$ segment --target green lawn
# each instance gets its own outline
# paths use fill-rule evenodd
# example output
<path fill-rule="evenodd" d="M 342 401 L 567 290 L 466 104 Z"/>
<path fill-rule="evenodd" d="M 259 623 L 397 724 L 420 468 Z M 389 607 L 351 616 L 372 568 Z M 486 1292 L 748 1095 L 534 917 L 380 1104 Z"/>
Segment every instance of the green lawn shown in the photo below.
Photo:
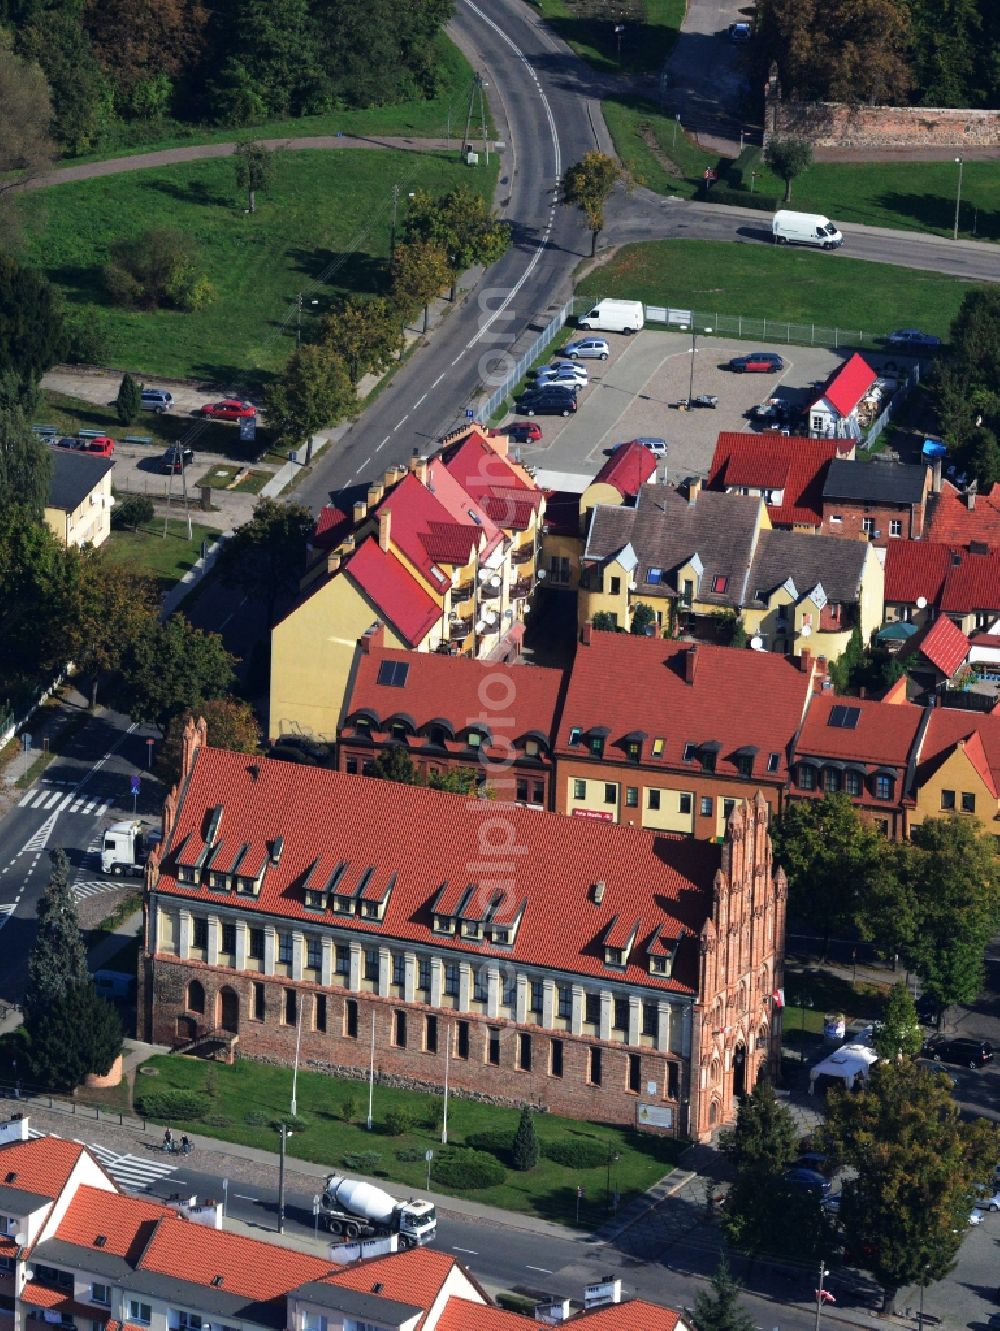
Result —
<path fill-rule="evenodd" d="M 719 156 L 700 149 L 674 117 L 662 114 L 655 104 L 639 98 L 620 97 L 603 101 L 602 109 L 617 152 L 636 182 L 660 193 L 692 199 L 701 185 L 706 167 L 717 168 Z"/>
<path fill-rule="evenodd" d="M 301 137 L 338 134 L 357 135 L 368 134 L 430 138 L 446 137 L 449 130 L 455 138 L 463 132 L 474 74 L 468 62 L 455 45 L 443 35 L 439 38 L 438 91 L 434 98 L 365 109 L 336 111 L 327 114 L 272 121 L 246 128 L 187 126 L 177 123 L 122 126 L 116 142 L 110 142 L 100 151 L 66 160 L 66 165 L 202 143 L 223 142 L 252 138 Z M 491 134 L 496 130 L 490 118 L 486 123 Z"/>
<path fill-rule="evenodd" d="M 659 72 L 675 43 L 685 12 L 685 0 L 641 0 L 646 20 L 642 23 L 626 22 L 621 37 L 621 60 L 619 64 L 615 18 L 598 19 L 588 13 L 594 6 L 586 0 L 536 0 L 539 10 L 550 28 L 569 44 L 572 49 L 596 68 L 605 72 Z"/>
<path fill-rule="evenodd" d="M 440 1158 L 440 1097 L 375 1086 L 372 1132 L 366 1130 L 368 1085 L 299 1070 L 296 1104 L 302 1123 L 290 1140 L 289 1153 L 303 1159 L 328 1164 L 332 1169 L 372 1173 L 420 1192 L 426 1188 L 425 1150 L 431 1147 Z M 540 1113 L 535 1119 L 539 1141 L 586 1139 L 600 1143 L 602 1164 L 588 1168 L 565 1167 L 545 1158 L 530 1172 L 520 1173 L 508 1168 L 503 1184 L 457 1193 L 485 1203 L 570 1224 L 575 1220 L 577 1184 L 586 1191 L 580 1212 L 581 1225 L 596 1226 L 607 1217 L 608 1157 L 604 1151 L 621 1153 L 613 1166 L 611 1188 L 620 1191 L 623 1203 L 671 1171 L 679 1148 L 671 1140 Z M 174 1088 L 206 1092 L 204 1117 L 171 1126 L 274 1151 L 278 1140 L 272 1124 L 288 1116 L 292 1070 L 242 1061 L 231 1067 L 178 1056 L 153 1058 L 144 1066 L 158 1069 L 155 1079 L 141 1074 L 136 1079 L 136 1095 Z M 513 1138 L 519 1112 L 451 1097 L 449 1101 L 449 1145 L 460 1147 L 469 1134 L 508 1129 Z M 407 1109 L 415 1126 L 400 1136 L 389 1136 L 385 1124 L 388 1112 Z M 368 1170 L 358 1169 L 349 1157 L 373 1151 L 379 1157 Z M 456 1192 L 435 1181 L 432 1166 L 431 1189 Z M 344 1106 L 351 1101 L 350 1122 L 344 1122 Z"/>
<path fill-rule="evenodd" d="M 624 246 L 611 260 L 586 276 L 576 293 L 589 299 L 608 295 L 694 310 L 711 318 L 717 314 L 788 321 L 882 334 L 897 326 L 916 326 L 945 337 L 962 299 L 972 284 L 942 275 L 784 247 L 746 246 L 714 241 L 666 240 Z"/>
<path fill-rule="evenodd" d="M 209 160 L 52 187 L 24 198 L 30 255 L 61 290 L 69 307 L 105 330 L 107 363 L 143 374 L 194 378 L 224 387 L 239 384 L 250 389 L 280 367 L 295 344 L 297 295 L 306 292 L 305 325 L 343 293 L 380 291 L 386 286 L 393 189 L 398 183 L 403 199 L 416 186 L 438 194 L 466 181 L 491 198 L 499 162 L 469 168 L 447 153 L 321 151 L 287 153 L 278 165 L 274 190 L 259 199 L 256 216 L 244 215 L 244 197 L 236 190 L 231 161 Z M 198 242 L 202 267 L 218 293 L 214 303 L 195 313 L 130 311 L 110 305 L 103 288 L 102 269 L 112 243 L 155 223 L 181 229 Z"/>
<path fill-rule="evenodd" d="M 131 571 L 156 577 L 160 592 L 168 590 L 190 570 L 201 555 L 203 542 L 211 543 L 219 536 L 217 530 L 192 522 L 192 538 L 188 540 L 186 519 L 171 516 L 165 523 L 163 518 L 154 518 L 152 522 L 134 532 L 114 530 L 103 548 L 111 560 L 127 564 Z"/>
<path fill-rule="evenodd" d="M 273 473 L 251 469 L 236 485 L 232 484 L 242 469 L 238 466 L 230 464 L 215 464 L 194 482 L 194 488 L 207 487 L 211 489 L 228 489 L 232 487 L 233 492 L 258 494 L 263 487 L 271 478 Z"/>

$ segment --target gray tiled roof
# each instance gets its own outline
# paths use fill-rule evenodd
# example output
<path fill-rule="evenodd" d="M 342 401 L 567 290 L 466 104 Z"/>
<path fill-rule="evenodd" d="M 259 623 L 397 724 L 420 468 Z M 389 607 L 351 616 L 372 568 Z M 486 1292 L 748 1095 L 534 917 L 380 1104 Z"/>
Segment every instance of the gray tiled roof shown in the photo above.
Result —
<path fill-rule="evenodd" d="M 759 498 L 702 490 L 691 504 L 683 493 L 671 487 L 648 485 L 641 490 L 636 507 L 597 506 L 593 511 L 584 560 L 605 561 L 630 543 L 638 558 L 635 579 L 643 595 L 676 596 L 672 583 L 650 584 L 646 579 L 650 568 L 662 568 L 664 578 L 697 553 L 703 566 L 699 600 L 733 608 L 743 603 L 747 572 L 753 556 L 756 527 L 762 502 Z M 717 577 L 728 578 L 726 592 L 718 595 L 711 590 Z"/>
<path fill-rule="evenodd" d="M 919 503 L 923 495 L 925 468 L 921 466 L 873 462 L 867 463 L 834 458 L 831 462 L 823 491 L 823 499 L 857 500 L 862 502 L 907 505 Z"/>
<path fill-rule="evenodd" d="M 78 451 L 53 448 L 51 452 L 53 461 L 52 477 L 49 490 L 48 507 L 71 513 L 77 509 L 114 466 L 113 461 Z"/>
<path fill-rule="evenodd" d="M 850 603 L 857 600 L 864 566 L 869 547 L 868 542 L 848 540 L 836 537 L 776 530 L 761 533 L 750 574 L 748 589 L 748 601 L 754 599 L 759 589 L 769 593 L 791 577 L 800 596 L 821 584 L 829 600 Z"/>

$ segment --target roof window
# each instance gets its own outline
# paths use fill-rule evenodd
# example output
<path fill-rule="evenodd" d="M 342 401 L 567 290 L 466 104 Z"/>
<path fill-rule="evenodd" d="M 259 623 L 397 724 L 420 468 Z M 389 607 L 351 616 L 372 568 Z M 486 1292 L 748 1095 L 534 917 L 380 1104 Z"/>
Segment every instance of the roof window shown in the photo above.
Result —
<path fill-rule="evenodd" d="M 408 662 L 386 660 L 380 663 L 377 679 L 379 685 L 394 687 L 404 687 L 407 679 L 410 666 Z"/>
<path fill-rule="evenodd" d="M 712 586 L 712 591 L 716 594 L 724 594 L 728 587 L 729 578 L 725 575 L 718 575 L 713 579 Z"/>
<path fill-rule="evenodd" d="M 828 727 L 853 730 L 857 728 L 861 713 L 861 709 L 857 707 L 838 705 L 833 706 L 829 714 L 827 723 Z"/>

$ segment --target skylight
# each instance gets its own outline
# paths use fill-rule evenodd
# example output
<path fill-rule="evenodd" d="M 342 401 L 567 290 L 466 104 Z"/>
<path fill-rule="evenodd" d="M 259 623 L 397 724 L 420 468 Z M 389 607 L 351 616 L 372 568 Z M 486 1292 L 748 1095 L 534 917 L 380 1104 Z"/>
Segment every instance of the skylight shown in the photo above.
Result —
<path fill-rule="evenodd" d="M 393 687 L 404 687 L 408 676 L 409 662 L 386 660 L 380 664 L 377 680 L 378 685 Z"/>
<path fill-rule="evenodd" d="M 861 708 L 841 705 L 836 705 L 831 709 L 827 724 L 831 727 L 852 730 L 856 729 L 860 718 Z"/>
<path fill-rule="evenodd" d="M 446 577 L 442 570 L 437 565 L 432 565 L 430 569 L 431 575 L 438 581 L 442 583 L 447 581 Z"/>

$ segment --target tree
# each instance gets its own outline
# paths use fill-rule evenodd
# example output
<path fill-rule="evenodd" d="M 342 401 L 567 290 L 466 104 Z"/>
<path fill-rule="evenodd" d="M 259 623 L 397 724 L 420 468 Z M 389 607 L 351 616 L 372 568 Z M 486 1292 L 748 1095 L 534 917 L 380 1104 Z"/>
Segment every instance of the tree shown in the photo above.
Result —
<path fill-rule="evenodd" d="M 168 97 L 174 81 L 182 78 L 201 52 L 208 9 L 198 0 L 146 0 L 139 6 L 132 0 L 84 0 L 82 22 L 98 64 L 115 80 L 118 111 L 139 113 L 145 105 L 143 94 L 150 84 L 166 85 Z"/>
<path fill-rule="evenodd" d="M 323 344 L 344 359 L 352 387 L 356 388 L 362 377 L 370 371 L 382 372 L 403 349 L 404 340 L 398 311 L 386 297 L 367 298 L 349 297 L 323 321 Z"/>
<path fill-rule="evenodd" d="M 382 750 L 372 764 L 371 775 L 384 780 L 415 786 L 423 784 L 420 775 L 405 748 L 397 744 Z"/>
<path fill-rule="evenodd" d="M 907 965 L 920 976 L 923 989 L 942 1005 L 973 1003 L 984 985 L 986 947 L 1000 924 L 1000 871 L 992 839 L 979 831 L 978 824 L 953 817 L 928 819 L 913 830 L 907 861 L 907 875 L 915 899 L 916 929 L 901 951 Z"/>
<path fill-rule="evenodd" d="M 701 1290 L 697 1292 L 692 1313 L 692 1320 L 696 1331 L 754 1331 L 754 1320 L 738 1301 L 742 1288 L 732 1277 L 724 1255 L 711 1281 L 712 1293 Z"/>
<path fill-rule="evenodd" d="M 822 1143 L 838 1162 L 856 1169 L 856 1177 L 844 1180 L 839 1218 L 847 1239 L 847 1256 L 873 1274 L 884 1288 L 888 1310 L 899 1287 L 916 1283 L 925 1285 L 942 1279 L 953 1267 L 966 1230 L 977 1181 L 988 1176 L 997 1160 L 1000 1143 L 997 1126 L 982 1119 L 966 1124 L 959 1120 L 959 1111 L 944 1078 L 932 1075 L 910 1060 L 875 1064 L 867 1086 L 855 1091 L 830 1091 Z"/>
<path fill-rule="evenodd" d="M 260 752 L 262 736 L 256 713 L 250 704 L 240 699 L 221 697 L 207 700 L 198 712 L 206 723 L 209 741 L 213 746 L 240 753 L 255 754 Z M 194 718 L 189 713 L 177 715 L 170 721 L 156 760 L 156 773 L 168 787 L 176 783 L 180 776 L 183 733 L 187 722 Z"/>
<path fill-rule="evenodd" d="M 127 493 L 115 496 L 115 505 L 112 511 L 112 527 L 116 529 L 130 529 L 135 532 L 139 526 L 153 521 L 154 509 L 152 500 L 146 495 L 138 493 Z"/>
<path fill-rule="evenodd" d="M 64 850 L 58 849 L 50 852 L 51 869 L 49 882 L 38 902 L 37 911 L 37 930 L 28 961 L 28 975 L 24 1006 L 25 1025 L 30 1036 L 44 1016 L 46 1009 L 58 998 L 64 996 L 71 986 L 85 982 L 88 976 L 86 953 L 80 931 L 75 902 L 69 888 L 69 860 Z"/>
<path fill-rule="evenodd" d="M 126 372 L 121 381 L 115 404 L 117 417 L 123 426 L 129 426 L 135 421 L 141 411 L 141 389 L 132 376 Z"/>
<path fill-rule="evenodd" d="M 90 680 L 90 708 L 96 708 L 101 675 L 118 671 L 129 654 L 138 647 L 145 636 L 156 632 L 158 627 L 158 605 L 153 581 L 105 557 L 101 550 L 68 551 L 67 592 L 64 608 L 64 649 L 68 658 L 73 660 L 84 677 Z"/>
<path fill-rule="evenodd" d="M 408 241 L 422 241 L 435 244 L 445 251 L 452 277 L 451 300 L 455 299 L 455 281 L 462 272 L 474 265 L 490 266 L 502 256 L 510 244 L 510 225 L 496 218 L 484 197 L 467 185 L 463 185 L 436 199 L 423 190 L 415 190 L 407 211 L 404 231 Z"/>
<path fill-rule="evenodd" d="M 595 255 L 598 236 L 604 228 L 604 206 L 619 181 L 627 181 L 627 174 L 617 159 L 592 149 L 578 162 L 566 170 L 561 183 L 561 201 L 565 204 L 578 207 L 585 215 L 591 231 L 592 241 L 591 258 Z"/>
<path fill-rule="evenodd" d="M 811 166 L 813 159 L 812 146 L 805 140 L 796 138 L 778 139 L 771 138 L 766 146 L 764 155 L 767 165 L 785 184 L 784 202 L 788 202 L 791 198 L 793 180 Z"/>
<path fill-rule="evenodd" d="M 533 1113 L 529 1105 L 523 1105 L 518 1127 L 514 1138 L 512 1154 L 514 1169 L 523 1172 L 531 1170 L 537 1165 L 540 1157 L 540 1147 L 535 1129 Z"/>
<path fill-rule="evenodd" d="M 397 246 L 392 267 L 392 299 L 407 319 L 423 306 L 423 333 L 427 332 L 430 302 L 449 286 L 450 276 L 447 252 L 439 245 L 433 242 L 415 241 Z"/>
<path fill-rule="evenodd" d="M 637 636 L 652 636 L 655 631 L 655 611 L 647 604 L 639 602 L 633 610 L 630 633 Z"/>
<path fill-rule="evenodd" d="M 53 115 L 48 130 L 69 153 L 78 154 L 94 148 L 102 133 L 114 120 L 114 85 L 95 59 L 90 42 L 80 23 L 78 7 L 55 8 L 38 6 L 29 21 L 18 26 L 17 44 L 21 53 L 39 64 L 46 76 L 51 91 Z"/>
<path fill-rule="evenodd" d="M 164 735 L 174 716 L 186 711 L 199 713 L 210 699 L 221 697 L 229 691 L 235 679 L 235 660 L 224 647 L 220 635 L 195 629 L 182 615 L 173 615 L 131 647 L 122 666 L 123 690 L 127 707 L 134 719 L 155 725 Z"/>
<path fill-rule="evenodd" d="M 77 1087 L 89 1073 L 107 1075 L 122 1049 L 124 1034 L 120 1016 L 112 1005 L 97 994 L 93 981 L 89 977 L 69 985 L 66 991 L 52 999 L 45 1012 L 30 1034 L 29 1063 L 33 1080 L 38 1086 L 46 1089 L 67 1091 Z"/>
<path fill-rule="evenodd" d="M 837 693 L 846 693 L 856 686 L 856 676 L 863 669 L 865 661 L 864 646 L 859 627 L 855 624 L 844 650 L 838 658 L 829 664 L 829 673 Z"/>
<path fill-rule="evenodd" d="M 214 298 L 214 289 L 199 269 L 200 262 L 196 242 L 192 236 L 170 226 L 155 226 L 131 237 L 121 239 L 110 246 L 111 257 L 104 267 L 105 284 L 112 300 L 123 306 L 152 310 L 162 306 L 187 311 L 203 308 Z"/>
<path fill-rule="evenodd" d="M 309 510 L 300 505 L 264 498 L 257 502 L 251 519 L 236 530 L 222 548 L 216 567 L 221 580 L 265 601 L 271 623 L 279 597 L 297 587 L 305 566 L 307 547 L 313 528 L 313 519 Z"/>
<path fill-rule="evenodd" d="M 937 365 L 932 391 L 942 434 L 963 466 L 973 465 L 973 475 L 986 484 L 995 467 L 993 449 L 1000 430 L 1000 292 L 985 289 L 967 293 L 951 326 L 949 347 Z"/>
<path fill-rule="evenodd" d="M 923 1038 L 914 1001 L 907 986 L 900 982 L 892 987 L 887 1000 L 882 1022 L 876 1027 L 873 1038 L 873 1047 L 880 1058 L 889 1061 L 898 1060 L 904 1056 L 913 1057 L 920 1053 L 923 1043 Z"/>
<path fill-rule="evenodd" d="M 0 253 L 0 365 L 16 374 L 23 385 L 35 385 L 41 377 L 62 355 L 65 343 L 64 323 L 53 290 L 43 275 L 28 267 L 22 266 L 6 255 Z"/>
<path fill-rule="evenodd" d="M 750 1094 L 740 1101 L 735 1125 L 720 1135 L 719 1147 L 739 1173 L 753 1173 L 762 1178 L 779 1175 L 791 1164 L 796 1154 L 796 1127 L 789 1108 L 778 1100 L 772 1083 L 767 1077 L 760 1077 Z"/>
<path fill-rule="evenodd" d="M 325 346 L 305 345 L 298 348 L 289 359 L 282 377 L 271 389 L 268 396 L 268 419 L 286 443 L 296 445 L 306 442 L 306 463 L 311 462 L 313 436 L 318 430 L 335 424 L 349 415 L 357 407 L 357 399 L 343 358 Z"/>
<path fill-rule="evenodd" d="M 596 630 L 618 632 L 618 627 L 616 616 L 613 612 L 603 611 L 599 611 L 594 613 L 591 620 L 592 628 Z"/>
<path fill-rule="evenodd" d="M 48 168 L 54 159 L 55 147 L 50 137 L 52 114 L 50 88 L 44 74 L 37 64 L 0 46 L 0 122 L 5 127 L 0 142 L 0 196 L 7 195 Z"/>
<path fill-rule="evenodd" d="M 275 164 L 274 153 L 261 142 L 253 139 L 238 143 L 234 151 L 234 165 L 237 188 L 247 191 L 249 214 L 255 214 L 256 192 L 266 193 L 274 181 Z"/>
<path fill-rule="evenodd" d="M 483 793 L 476 770 L 472 768 L 458 768 L 445 771 L 431 771 L 427 783 L 430 789 L 466 796 L 475 796 L 480 797 Z"/>
<path fill-rule="evenodd" d="M 53 465 L 51 452 L 41 439 L 30 431 L 20 412 L 16 411 L 0 411 L 0 511 L 16 506 L 24 509 L 33 519 L 41 520 L 48 501 Z"/>

